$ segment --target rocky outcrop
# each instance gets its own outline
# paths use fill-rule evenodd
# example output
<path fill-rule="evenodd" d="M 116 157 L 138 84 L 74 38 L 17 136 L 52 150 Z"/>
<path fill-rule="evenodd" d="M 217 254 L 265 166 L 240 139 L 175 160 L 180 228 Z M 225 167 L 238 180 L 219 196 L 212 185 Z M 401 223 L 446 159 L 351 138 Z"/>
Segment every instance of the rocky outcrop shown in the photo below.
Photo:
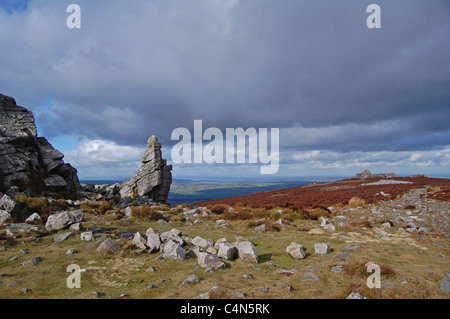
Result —
<path fill-rule="evenodd" d="M 397 175 L 393 173 L 389 173 L 373 174 L 368 170 L 366 170 L 361 173 L 355 175 L 355 178 L 358 179 L 363 179 L 382 178 L 393 178 L 397 177 Z"/>
<path fill-rule="evenodd" d="M 17 105 L 15 100 L 11 97 L 0 94 L 0 190 L 6 192 L 13 186 L 18 186 L 22 192 L 27 189 L 36 194 L 43 195 L 52 195 L 57 194 L 65 196 L 71 196 L 81 189 L 77 175 L 77 170 L 69 164 L 65 164 L 63 160 L 64 155 L 53 147 L 45 138 L 37 136 L 37 131 L 32 112 L 23 107 Z"/>
<path fill-rule="evenodd" d="M 162 159 L 161 145 L 156 137 L 157 136 L 151 136 L 147 143 L 147 147 L 141 159 L 142 166 L 135 172 L 137 176 L 131 178 L 123 183 L 120 191 L 121 197 L 146 197 L 155 202 L 162 203 L 166 203 L 172 180 L 171 169 L 172 171 L 172 166 L 167 164 L 166 160 Z"/>

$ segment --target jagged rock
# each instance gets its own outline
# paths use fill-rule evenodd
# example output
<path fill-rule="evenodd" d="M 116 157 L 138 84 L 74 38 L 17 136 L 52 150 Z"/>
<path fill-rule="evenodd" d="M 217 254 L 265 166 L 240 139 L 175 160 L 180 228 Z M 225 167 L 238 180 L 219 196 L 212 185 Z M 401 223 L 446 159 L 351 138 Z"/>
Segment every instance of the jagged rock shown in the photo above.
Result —
<path fill-rule="evenodd" d="M 352 293 L 348 296 L 344 299 L 367 299 L 367 298 L 358 293 L 353 293 L 355 292 Z"/>
<path fill-rule="evenodd" d="M 0 94 L 0 190 L 4 191 L 8 190 L 13 186 L 17 186 L 22 190 L 30 189 L 34 194 L 74 196 L 81 188 L 77 175 L 77 171 L 69 164 L 65 164 L 63 160 L 64 155 L 60 152 L 54 149 L 50 143 L 44 138 L 38 136 L 33 114 L 25 108 L 17 105 L 14 98 Z"/>
<path fill-rule="evenodd" d="M 198 255 L 198 265 L 203 268 L 209 268 L 216 269 L 225 267 L 225 264 L 216 256 L 207 252 L 200 252 Z"/>
<path fill-rule="evenodd" d="M 84 216 L 81 210 L 76 210 L 78 211 L 66 211 L 54 214 L 49 216 L 46 223 L 45 228 L 48 231 L 59 230 L 64 228 L 70 225 L 81 222 Z"/>
<path fill-rule="evenodd" d="M 12 220 L 12 216 L 7 212 L 8 211 L 0 210 L 0 225 L 1 227 L 4 223 L 9 222 L 13 221 Z"/>
<path fill-rule="evenodd" d="M 134 246 L 140 249 L 145 250 L 147 248 L 145 244 L 146 244 L 146 241 L 144 237 L 139 233 L 141 232 L 137 232 L 133 238 L 132 242 L 133 246 Z"/>
<path fill-rule="evenodd" d="M 147 230 L 147 242 L 146 244 L 149 249 L 149 253 L 156 252 L 160 249 L 161 243 L 160 237 L 158 234 L 150 233 Z"/>
<path fill-rule="evenodd" d="M 34 213 L 28 217 L 25 221 L 25 223 L 33 224 L 35 225 L 39 225 L 43 223 L 42 219 L 39 214 L 35 213 Z"/>
<path fill-rule="evenodd" d="M 230 244 L 226 243 L 220 243 L 218 247 L 218 254 L 217 252 L 218 257 L 223 258 L 230 261 L 235 260 L 238 256 L 238 249 L 234 246 Z"/>
<path fill-rule="evenodd" d="M 115 252 L 121 249 L 121 246 L 113 240 L 109 238 L 101 243 L 99 247 L 97 248 L 97 252 L 104 254 L 111 253 Z"/>
<path fill-rule="evenodd" d="M 186 258 L 186 254 L 185 250 L 181 247 L 181 245 L 171 240 L 170 240 L 165 244 L 164 249 L 164 251 L 163 258 L 180 259 L 182 260 Z"/>
<path fill-rule="evenodd" d="M 191 275 L 185 279 L 181 284 L 180 287 L 181 287 L 188 283 L 192 284 L 196 284 L 200 282 L 202 279 L 195 275 Z"/>
<path fill-rule="evenodd" d="M 292 258 L 297 259 L 302 259 L 306 257 L 306 254 L 303 247 L 300 244 L 296 243 L 291 243 L 286 249 L 286 251 Z"/>
<path fill-rule="evenodd" d="M 355 175 L 355 178 L 358 179 L 362 179 L 381 178 L 393 178 L 397 177 L 397 175 L 393 173 L 389 173 L 373 174 L 368 170 L 366 170 L 361 173 Z"/>
<path fill-rule="evenodd" d="M 12 216 L 18 216 L 22 214 L 22 210 L 19 204 L 13 199 L 7 195 L 4 195 L 0 200 L 0 209 L 2 209 L 9 213 Z"/>
<path fill-rule="evenodd" d="M 236 242 L 236 246 L 238 250 L 239 259 L 243 260 L 257 263 L 258 262 L 258 258 L 257 253 L 255 246 L 251 242 L 247 241 L 239 241 L 241 242 Z"/>
<path fill-rule="evenodd" d="M 211 248 L 209 247 L 214 247 L 215 242 L 211 240 L 207 240 L 202 238 L 198 236 L 192 240 L 192 244 L 201 248 L 206 249 Z"/>
<path fill-rule="evenodd" d="M 121 197 L 141 197 L 145 196 L 151 199 L 155 202 L 166 203 L 172 180 L 171 169 L 172 171 L 172 166 L 167 164 L 166 160 L 162 159 L 161 146 L 156 136 L 151 136 L 147 143 L 147 147 L 141 159 L 142 166 L 135 172 L 137 176 L 135 176 L 124 182 L 121 186 L 120 193 Z"/>

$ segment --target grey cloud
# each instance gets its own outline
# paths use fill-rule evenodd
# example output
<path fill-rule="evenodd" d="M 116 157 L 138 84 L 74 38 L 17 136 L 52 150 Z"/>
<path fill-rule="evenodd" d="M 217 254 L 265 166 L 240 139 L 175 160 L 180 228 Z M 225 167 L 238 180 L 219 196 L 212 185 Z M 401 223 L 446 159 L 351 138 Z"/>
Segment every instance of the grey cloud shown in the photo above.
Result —
<path fill-rule="evenodd" d="M 368 1 L 300 1 L 296 0 L 186 1 L 76 1 L 82 8 L 82 30 L 65 29 L 65 3 L 46 0 L 30 1 L 28 11 L 0 17 L 0 42 L 8 44 L 0 52 L 0 86 L 6 94 L 17 96 L 18 102 L 37 112 L 42 135 L 80 134 L 92 139 L 99 138 L 129 145 L 143 145 L 150 134 L 157 134 L 163 143 L 169 144 L 171 131 L 179 126 L 192 128 L 194 119 L 204 119 L 204 127 L 281 127 L 294 133 L 296 126 L 311 130 L 315 136 L 288 135 L 282 143 L 283 147 L 318 148 L 349 151 L 354 150 L 385 150 L 422 149 L 448 146 L 450 87 L 450 43 L 448 39 L 450 3 L 444 0 L 428 1 L 416 0 L 398 1 L 378 0 L 382 10 L 382 30 L 368 30 L 365 24 Z M 49 97 L 58 103 L 53 109 L 39 107 Z"/>

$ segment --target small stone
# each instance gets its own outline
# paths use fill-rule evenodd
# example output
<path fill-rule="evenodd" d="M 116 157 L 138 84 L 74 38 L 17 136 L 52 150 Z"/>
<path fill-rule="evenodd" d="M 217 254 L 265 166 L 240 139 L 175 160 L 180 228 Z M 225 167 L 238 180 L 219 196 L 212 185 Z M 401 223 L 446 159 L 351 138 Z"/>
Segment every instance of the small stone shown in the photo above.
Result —
<path fill-rule="evenodd" d="M 23 294 L 26 294 L 29 290 L 27 288 L 23 288 L 19 291 Z"/>
<path fill-rule="evenodd" d="M 245 298 L 245 294 L 241 292 L 235 291 L 234 294 L 236 297 L 241 298 Z"/>
<path fill-rule="evenodd" d="M 181 287 L 188 283 L 191 284 L 195 284 L 199 283 L 202 279 L 195 275 L 191 275 L 185 279 L 181 284 L 180 287 Z"/>
<path fill-rule="evenodd" d="M 72 255 L 77 253 L 79 252 L 75 249 L 70 249 L 66 251 L 65 254 L 66 255 Z"/>
<path fill-rule="evenodd" d="M 151 273 L 155 272 L 155 269 L 152 267 L 148 267 L 146 270 L 147 273 Z"/>
<path fill-rule="evenodd" d="M 337 266 L 335 266 L 331 268 L 331 272 L 336 273 L 338 273 L 342 271 L 343 267 L 344 266 L 339 265 Z"/>
<path fill-rule="evenodd" d="M 14 256 L 10 258 L 9 261 L 12 262 L 13 261 L 17 261 L 19 258 L 19 256 Z"/>
<path fill-rule="evenodd" d="M 302 276 L 302 280 L 305 281 L 320 281 L 320 278 L 315 274 L 311 272 L 304 272 Z"/>
<path fill-rule="evenodd" d="M 277 269 L 276 272 L 277 274 L 288 275 L 288 276 L 293 275 L 299 271 L 297 269 L 287 270 L 281 269 Z"/>
<path fill-rule="evenodd" d="M 334 225 L 332 224 L 328 224 L 322 228 L 325 228 L 323 229 L 331 233 L 337 232 L 336 231 L 336 229 Z"/>
<path fill-rule="evenodd" d="M 367 298 L 358 293 L 353 292 L 354 293 L 352 293 L 348 296 L 344 299 L 367 299 Z"/>
<path fill-rule="evenodd" d="M 268 293 L 269 289 L 266 287 L 261 287 L 259 288 L 258 289 L 258 290 L 264 293 Z"/>
<path fill-rule="evenodd" d="M 244 274 L 243 277 L 247 279 L 254 279 L 253 275 L 249 274 Z"/>
<path fill-rule="evenodd" d="M 29 249 L 25 248 L 22 248 L 20 251 L 25 254 L 29 254 L 30 250 L 29 252 Z"/>
<path fill-rule="evenodd" d="M 81 241 L 92 241 L 94 240 L 94 236 L 92 232 L 85 232 L 80 234 Z"/>
<path fill-rule="evenodd" d="M 75 235 L 71 232 L 65 232 L 67 233 L 58 234 L 53 237 L 53 241 L 56 243 L 64 241 L 73 236 Z"/>
<path fill-rule="evenodd" d="M 15 286 L 19 285 L 19 283 L 16 279 L 11 285 L 11 287 L 15 287 Z"/>

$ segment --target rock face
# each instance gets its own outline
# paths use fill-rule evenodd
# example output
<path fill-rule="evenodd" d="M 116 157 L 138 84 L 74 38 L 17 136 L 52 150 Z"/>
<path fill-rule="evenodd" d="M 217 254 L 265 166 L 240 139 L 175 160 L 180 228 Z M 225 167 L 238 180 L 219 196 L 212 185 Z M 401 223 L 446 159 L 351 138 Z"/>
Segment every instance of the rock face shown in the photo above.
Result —
<path fill-rule="evenodd" d="M 18 186 L 20 190 L 30 189 L 33 193 L 41 195 L 52 194 L 60 194 L 69 197 L 81 189 L 77 175 L 77 171 L 69 164 L 65 164 L 63 160 L 64 155 L 60 152 L 54 149 L 50 143 L 43 137 L 38 137 L 33 114 L 25 108 L 17 105 L 15 100 L 11 97 L 0 94 L 0 190 L 5 192 L 14 186 Z"/>
<path fill-rule="evenodd" d="M 172 180 L 171 169 L 172 171 L 172 166 L 167 164 L 166 160 L 162 159 L 161 145 L 156 137 L 157 136 L 151 136 L 147 143 L 147 147 L 141 159 L 142 166 L 135 172 L 137 176 L 131 178 L 123 183 L 120 191 L 121 197 L 147 197 L 155 202 L 162 203 L 166 203 Z"/>
<path fill-rule="evenodd" d="M 373 174 L 368 170 L 366 170 L 361 173 L 355 175 L 355 178 L 358 179 L 362 179 L 381 178 L 393 178 L 397 177 L 397 175 L 393 173 L 389 173 Z"/>

